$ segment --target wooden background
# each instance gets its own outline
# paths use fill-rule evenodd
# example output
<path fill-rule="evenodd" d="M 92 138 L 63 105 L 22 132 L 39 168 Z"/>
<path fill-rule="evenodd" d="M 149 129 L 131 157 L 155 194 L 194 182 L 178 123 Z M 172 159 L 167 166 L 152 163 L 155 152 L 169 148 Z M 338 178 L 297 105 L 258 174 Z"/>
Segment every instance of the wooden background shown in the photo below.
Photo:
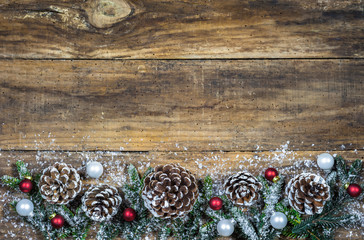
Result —
<path fill-rule="evenodd" d="M 209 173 L 218 178 L 245 168 L 257 174 L 270 165 L 289 175 L 305 169 L 320 172 L 313 161 L 318 153 L 327 151 L 344 156 L 347 160 L 364 159 L 364 3 L 360 0 L 179 0 L 1 0 L 0 8 L 0 175 L 13 173 L 15 160 L 20 159 L 30 162 L 35 170 L 62 159 L 80 168 L 87 160 L 97 159 L 105 164 L 107 174 L 100 180 L 117 184 L 124 180 L 115 178 L 118 165 L 131 162 L 143 168 L 176 161 L 201 177 Z M 0 215 L 1 220 L 0 239 L 40 239 L 36 232 L 27 232 L 30 228 L 21 229 L 14 213 L 9 212 L 8 199 L 3 196 Z M 341 229 L 336 238 L 360 239 L 363 230 L 357 229 L 352 231 Z M 2 186 L 0 194 L 9 194 Z"/>

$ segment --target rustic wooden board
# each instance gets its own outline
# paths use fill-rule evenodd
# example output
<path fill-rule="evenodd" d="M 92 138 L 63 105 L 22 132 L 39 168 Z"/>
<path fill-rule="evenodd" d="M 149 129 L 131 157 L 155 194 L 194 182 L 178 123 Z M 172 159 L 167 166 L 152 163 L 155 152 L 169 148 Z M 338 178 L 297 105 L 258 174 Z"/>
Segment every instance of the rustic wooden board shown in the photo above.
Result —
<path fill-rule="evenodd" d="M 83 167 L 86 161 L 97 159 L 105 165 L 105 172 L 99 180 L 85 180 L 85 184 L 96 184 L 99 182 L 105 182 L 112 185 L 120 187 L 126 180 L 125 173 L 125 168 L 126 164 L 131 163 L 137 166 L 140 171 L 144 172 L 148 166 L 155 166 L 161 164 L 172 163 L 178 163 L 190 170 L 200 178 L 210 174 L 217 182 L 221 182 L 225 177 L 242 169 L 248 170 L 256 175 L 262 174 L 263 170 L 268 167 L 273 166 L 277 168 L 281 174 L 287 176 L 286 181 L 295 174 L 303 172 L 312 172 L 325 176 L 324 172 L 318 169 L 315 162 L 316 156 L 322 152 L 312 151 L 289 151 L 282 149 L 277 151 L 251 152 L 167 152 L 130 153 L 122 152 L 65 152 L 43 151 L 39 152 L 33 151 L 4 151 L 0 152 L 0 163 L 2 167 L 0 170 L 0 175 L 11 175 L 15 173 L 14 163 L 18 160 L 22 160 L 30 164 L 29 167 L 35 173 L 57 161 L 64 161 L 78 168 Z M 41 239 L 38 233 L 26 227 L 27 231 L 20 231 L 19 228 L 15 228 L 13 223 L 20 224 L 21 220 L 11 211 L 8 203 L 14 198 L 6 193 L 8 189 L 0 188 L 0 201 L 4 203 L 0 205 L 0 220 L 6 216 L 6 222 L 2 222 L 2 226 L 0 229 L 0 235 L 9 239 L 12 233 L 16 233 L 16 239 Z M 337 151 L 330 153 L 341 155 L 347 160 L 364 159 L 363 151 Z M 337 232 L 337 239 L 347 238 L 349 232 L 342 229 Z M 352 239 L 361 239 L 361 231 L 358 229 L 351 232 Z M 91 232 L 90 239 L 95 235 L 95 232 Z M 20 197 L 20 194 L 14 194 Z"/>
<path fill-rule="evenodd" d="M 1 60 L 0 65 L 0 149 L 37 150 L 75 150 L 176 151 L 203 151 L 216 150 L 231 151 L 272 150 L 289 141 L 291 150 L 317 150 L 364 149 L 364 60 L 297 60 L 181 61 L 157 61 L 139 60 L 117 61 L 61 61 Z"/>
<path fill-rule="evenodd" d="M 192 0 L 175 1 L 171 0 L 56 0 L 4 0 L 0 5 L 0 56 L 6 58 L 84 58 L 111 59 L 109 58 L 154 59 L 249 58 L 360 58 L 364 57 L 363 30 L 364 20 L 362 0 L 321 1 L 313 0 L 273 0 L 269 1 L 261 0 Z"/>

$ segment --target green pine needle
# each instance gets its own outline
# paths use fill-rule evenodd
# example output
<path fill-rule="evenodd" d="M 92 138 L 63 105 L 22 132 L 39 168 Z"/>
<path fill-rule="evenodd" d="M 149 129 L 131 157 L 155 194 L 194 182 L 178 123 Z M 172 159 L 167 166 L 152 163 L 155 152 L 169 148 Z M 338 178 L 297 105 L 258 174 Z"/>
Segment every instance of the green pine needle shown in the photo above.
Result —
<path fill-rule="evenodd" d="M 24 162 L 19 160 L 19 161 L 16 162 L 17 169 L 21 180 L 22 179 L 25 177 L 27 177 L 31 176 L 31 175 L 27 168 L 25 163 Z"/>
<path fill-rule="evenodd" d="M 354 161 L 351 166 L 348 172 L 348 176 L 349 182 L 354 182 L 358 177 L 362 169 L 362 161 L 358 159 Z"/>
<path fill-rule="evenodd" d="M 141 180 L 140 179 L 139 174 L 135 166 L 131 164 L 130 164 L 128 168 L 129 179 L 131 184 L 135 185 L 139 185 L 141 184 Z"/>
<path fill-rule="evenodd" d="M 348 174 L 347 169 L 347 168 L 346 164 L 344 160 L 341 156 L 337 156 L 336 158 L 335 156 L 335 160 L 338 176 L 341 182 L 345 184 L 347 181 Z"/>
<path fill-rule="evenodd" d="M 144 172 L 143 176 L 141 180 L 141 184 L 143 184 L 145 179 L 150 173 L 154 172 L 154 168 L 150 167 L 145 171 L 145 174 Z"/>
<path fill-rule="evenodd" d="M 16 189 L 18 188 L 19 184 L 21 181 L 20 179 L 13 177 L 5 175 L 5 176 L 2 177 L 1 180 L 4 184 L 11 188 Z"/>
<path fill-rule="evenodd" d="M 206 201 L 208 201 L 212 198 L 213 192 L 213 185 L 212 187 L 213 183 L 212 178 L 208 175 L 207 175 L 204 180 L 203 191 L 203 196 Z"/>

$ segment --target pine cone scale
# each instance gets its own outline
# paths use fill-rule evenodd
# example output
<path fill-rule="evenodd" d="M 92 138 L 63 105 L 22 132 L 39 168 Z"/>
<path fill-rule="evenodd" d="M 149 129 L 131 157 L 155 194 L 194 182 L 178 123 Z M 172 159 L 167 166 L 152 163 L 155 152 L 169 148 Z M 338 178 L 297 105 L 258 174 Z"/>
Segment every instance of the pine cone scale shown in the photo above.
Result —
<path fill-rule="evenodd" d="M 289 202 L 291 206 L 301 214 L 306 214 L 311 215 L 317 213 L 317 214 L 321 213 L 326 202 L 330 197 L 330 187 L 328 186 L 323 178 L 317 175 L 308 173 L 302 173 L 289 181 L 285 190 L 288 197 Z"/>
<path fill-rule="evenodd" d="M 118 190 L 114 187 L 106 185 L 102 185 L 98 186 L 95 186 L 88 190 L 85 194 L 82 199 L 82 208 L 85 212 L 88 217 L 95 221 L 99 221 L 100 222 L 110 220 L 117 212 L 120 205 L 122 201 L 121 197 L 119 195 Z"/>
<path fill-rule="evenodd" d="M 74 169 L 71 165 L 63 163 L 55 163 L 54 165 L 49 167 L 44 170 L 39 182 L 39 187 L 42 198 L 51 203 L 56 204 L 66 204 L 70 201 L 74 199 L 80 191 L 82 186 L 82 183 L 76 169 Z"/>
<path fill-rule="evenodd" d="M 195 177 L 187 170 L 175 164 L 168 164 L 163 166 L 157 166 L 154 172 L 150 174 L 145 178 L 142 196 L 145 201 L 145 206 L 151 211 L 154 216 L 162 218 L 170 218 L 172 219 L 185 216 L 190 211 L 191 211 L 198 195 L 197 183 Z"/>
<path fill-rule="evenodd" d="M 239 206 L 243 206 L 247 207 L 252 205 L 258 200 L 259 196 L 257 192 L 262 188 L 261 184 L 254 176 L 247 172 L 240 172 L 236 174 L 229 177 L 225 182 L 224 187 L 226 196 L 235 204 Z"/>

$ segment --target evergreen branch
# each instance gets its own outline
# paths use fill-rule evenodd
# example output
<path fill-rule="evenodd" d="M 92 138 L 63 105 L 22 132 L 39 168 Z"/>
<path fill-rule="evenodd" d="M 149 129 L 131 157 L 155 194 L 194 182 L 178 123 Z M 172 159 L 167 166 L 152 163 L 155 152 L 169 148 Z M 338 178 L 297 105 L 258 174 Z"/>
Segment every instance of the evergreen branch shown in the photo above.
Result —
<path fill-rule="evenodd" d="M 292 227 L 290 226 L 291 227 L 287 227 L 283 229 L 282 234 L 284 236 L 294 239 L 304 239 L 308 237 L 308 234 L 306 233 L 301 234 L 297 234 L 292 232 Z"/>
<path fill-rule="evenodd" d="M 217 222 L 215 221 L 210 221 L 208 222 L 207 222 L 201 226 L 200 226 L 199 230 L 199 234 L 197 239 L 206 240 L 214 239 L 217 235 L 217 229 L 216 231 L 217 226 Z"/>
<path fill-rule="evenodd" d="M 13 177 L 5 175 L 5 176 L 2 177 L 1 180 L 4 184 L 11 188 L 16 189 L 18 188 L 19 184 L 21 181 L 20 179 Z"/>
<path fill-rule="evenodd" d="M 284 183 L 284 179 L 283 177 L 279 179 L 276 183 L 273 183 L 270 187 L 267 182 L 261 175 L 259 179 L 263 186 L 263 193 L 265 206 L 261 214 L 260 221 L 258 228 L 258 231 L 260 239 L 271 239 L 272 233 L 275 230 L 271 228 L 270 222 L 270 218 L 274 212 L 275 207 L 281 197 L 282 193 L 282 188 Z"/>
<path fill-rule="evenodd" d="M 358 177 L 362 169 L 362 161 L 359 159 L 358 159 L 354 161 L 351 166 L 348 172 L 348 178 L 349 182 L 351 182 L 355 181 Z"/>
<path fill-rule="evenodd" d="M 16 162 L 17 169 L 19 174 L 20 179 L 23 179 L 25 177 L 30 177 L 31 175 L 27 168 L 25 163 L 24 162 L 19 160 L 19 161 Z"/>
<path fill-rule="evenodd" d="M 315 235 L 312 231 L 308 230 L 306 231 L 311 235 L 311 239 L 316 240 L 320 240 L 320 238 Z"/>
<path fill-rule="evenodd" d="M 138 215 L 142 213 L 145 209 L 144 204 L 144 202 L 140 194 L 142 190 L 143 186 L 143 180 L 140 179 L 139 174 L 137 170 L 134 165 L 130 164 L 128 168 L 129 180 L 130 184 L 126 184 L 123 189 L 124 194 L 127 200 L 131 203 L 131 207 L 137 211 Z M 150 173 L 151 169 L 149 167 L 143 177 L 144 178 Z"/>
<path fill-rule="evenodd" d="M 331 171 L 333 172 L 330 172 L 326 178 L 326 183 L 331 187 L 329 188 L 333 188 L 335 186 L 337 179 L 337 172 L 335 171 Z"/>
<path fill-rule="evenodd" d="M 73 229 L 72 234 L 73 238 L 77 240 L 86 240 L 86 238 L 91 226 L 91 222 L 90 219 L 86 219 L 84 223 L 83 221 L 83 226 L 81 227 L 78 226 L 80 225 L 75 226 L 77 227 Z"/>
<path fill-rule="evenodd" d="M 316 226 L 315 225 L 313 221 L 317 218 L 317 215 L 312 215 L 304 220 L 299 224 L 295 225 L 292 229 L 292 233 L 299 234 L 301 234 L 307 231 L 307 230 L 312 228 Z"/>
<path fill-rule="evenodd" d="M 301 223 L 301 214 L 295 210 L 286 206 L 285 207 L 281 201 L 280 203 L 276 204 L 275 210 L 278 212 L 280 212 L 284 213 L 287 217 L 288 222 L 293 226 L 297 225 L 297 224 Z"/>
<path fill-rule="evenodd" d="M 207 201 L 208 201 L 212 198 L 213 192 L 213 186 L 212 188 L 213 183 L 212 178 L 208 175 L 207 175 L 204 180 L 203 191 L 203 198 Z"/>
<path fill-rule="evenodd" d="M 249 240 L 258 240 L 259 238 L 255 229 L 249 220 L 240 209 L 236 207 L 232 207 L 230 211 L 231 211 L 232 216 L 237 223 L 240 229 L 246 237 L 248 237 Z"/>
<path fill-rule="evenodd" d="M 100 229 L 97 233 L 96 238 L 98 240 L 109 240 L 114 238 L 118 235 L 120 231 L 118 227 L 114 224 L 110 222 L 104 222 L 100 224 Z"/>
<path fill-rule="evenodd" d="M 130 184 L 134 187 L 140 189 L 141 185 L 142 185 L 141 180 L 139 176 L 139 174 L 135 166 L 131 164 L 128 167 L 128 172 Z"/>
<path fill-rule="evenodd" d="M 171 233 L 171 228 L 170 228 L 166 225 L 165 225 L 158 234 L 158 239 L 161 240 L 167 240 L 169 236 Z"/>
<path fill-rule="evenodd" d="M 333 208 L 321 214 L 316 214 L 309 217 L 304 220 L 299 224 L 295 225 L 292 230 L 293 233 L 301 234 L 310 229 L 314 229 L 318 226 L 320 226 L 324 228 L 330 228 L 333 230 L 345 225 L 355 220 L 355 217 L 351 215 L 338 216 L 334 216 L 335 212 L 339 209 L 335 207 L 333 207 Z"/>
<path fill-rule="evenodd" d="M 11 206 L 14 211 L 16 211 L 16 206 L 18 202 L 16 201 L 14 201 L 10 203 Z"/>
<path fill-rule="evenodd" d="M 142 178 L 141 181 L 142 186 L 144 183 L 145 178 L 151 173 L 154 172 L 154 168 L 150 167 L 144 172 L 146 173 L 144 173 Z"/>
<path fill-rule="evenodd" d="M 340 156 L 336 156 L 338 157 L 335 157 L 335 161 L 337 170 L 338 176 L 341 182 L 345 184 L 347 181 L 348 176 L 346 163 L 345 163 L 344 159 Z"/>
<path fill-rule="evenodd" d="M 65 213 L 71 217 L 74 217 L 75 215 L 69 208 L 64 205 L 62 205 L 62 208 Z"/>

